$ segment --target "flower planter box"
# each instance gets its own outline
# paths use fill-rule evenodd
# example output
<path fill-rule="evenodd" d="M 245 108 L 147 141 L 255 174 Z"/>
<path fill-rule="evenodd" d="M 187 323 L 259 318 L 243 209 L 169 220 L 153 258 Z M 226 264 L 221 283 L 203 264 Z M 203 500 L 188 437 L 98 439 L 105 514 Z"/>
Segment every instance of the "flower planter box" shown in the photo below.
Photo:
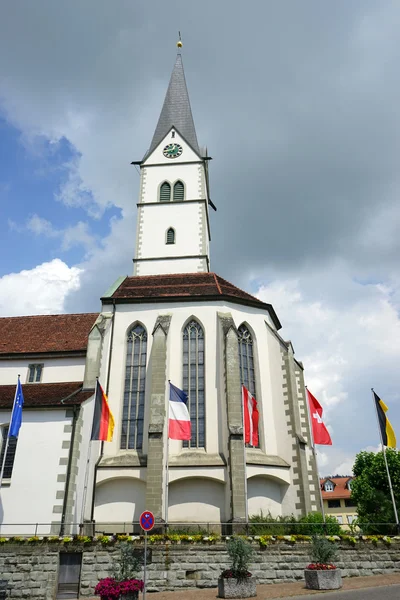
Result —
<path fill-rule="evenodd" d="M 218 597 L 232 599 L 249 598 L 257 596 L 256 587 L 256 577 L 252 576 L 242 580 L 238 580 L 235 578 L 224 578 L 220 577 L 218 580 Z"/>
<path fill-rule="evenodd" d="M 338 589 L 342 587 L 342 578 L 340 569 L 320 570 L 307 569 L 304 571 L 305 577 L 306 588 L 316 590 L 325 590 Z"/>

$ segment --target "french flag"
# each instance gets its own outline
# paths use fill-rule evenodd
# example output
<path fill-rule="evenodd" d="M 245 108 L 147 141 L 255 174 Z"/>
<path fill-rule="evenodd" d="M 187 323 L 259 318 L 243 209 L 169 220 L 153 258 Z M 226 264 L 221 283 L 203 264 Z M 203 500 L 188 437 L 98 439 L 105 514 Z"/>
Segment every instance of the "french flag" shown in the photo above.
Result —
<path fill-rule="evenodd" d="M 191 425 L 189 412 L 187 407 L 188 397 L 186 393 L 182 390 L 170 383 L 169 414 L 169 439 L 182 440 L 191 440 Z"/>
<path fill-rule="evenodd" d="M 256 400 L 244 385 L 242 385 L 243 410 L 244 418 L 244 440 L 246 444 L 249 444 L 254 447 L 258 447 L 258 433 L 259 413 Z"/>

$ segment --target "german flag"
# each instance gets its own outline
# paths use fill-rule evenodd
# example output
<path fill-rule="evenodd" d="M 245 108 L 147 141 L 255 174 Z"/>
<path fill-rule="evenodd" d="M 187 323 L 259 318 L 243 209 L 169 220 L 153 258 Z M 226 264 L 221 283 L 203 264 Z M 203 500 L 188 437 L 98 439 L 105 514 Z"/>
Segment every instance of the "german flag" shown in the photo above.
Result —
<path fill-rule="evenodd" d="M 382 440 L 383 445 L 387 447 L 396 448 L 396 437 L 393 428 L 386 415 L 388 408 L 383 401 L 379 398 L 375 392 L 373 392 L 375 400 L 381 434 Z"/>
<path fill-rule="evenodd" d="M 112 441 L 114 426 L 114 418 L 109 407 L 107 397 L 98 380 L 97 381 L 95 399 L 95 403 L 91 439 L 91 440 Z"/>

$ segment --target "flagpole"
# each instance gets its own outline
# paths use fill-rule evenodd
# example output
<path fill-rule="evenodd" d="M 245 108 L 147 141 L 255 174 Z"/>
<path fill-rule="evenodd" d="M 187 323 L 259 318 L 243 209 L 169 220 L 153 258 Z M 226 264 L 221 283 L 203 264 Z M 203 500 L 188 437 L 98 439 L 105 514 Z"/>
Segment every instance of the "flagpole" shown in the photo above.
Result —
<path fill-rule="evenodd" d="M 87 496 L 88 483 L 89 475 L 89 470 L 91 455 L 91 450 L 92 446 L 91 439 L 89 439 L 88 448 L 86 467 L 85 471 L 84 486 L 82 501 L 82 505 L 80 525 L 81 531 L 83 528 L 84 522 L 85 508 Z M 96 376 L 96 384 L 95 388 L 94 397 L 96 400 L 96 395 L 98 383 L 98 376 Z M 93 416 L 92 419 L 93 421 Z"/>
<path fill-rule="evenodd" d="M 326 520 L 325 511 L 323 503 L 322 492 L 321 488 L 319 471 L 318 464 L 317 453 L 313 436 L 312 429 L 312 424 L 310 418 L 310 407 L 308 395 L 308 389 L 306 385 L 305 387 L 306 392 L 307 414 L 308 422 L 310 434 L 310 440 L 312 440 L 311 448 L 313 453 L 317 472 L 318 485 L 319 493 L 321 508 L 321 513 L 323 517 L 323 523 L 326 527 Z"/>
<path fill-rule="evenodd" d="M 9 431 L 8 430 L 6 441 L 5 449 L 1 467 L 0 476 L 0 490 L 2 486 L 2 485 L 5 466 L 6 458 L 8 450 L 9 444 L 9 434 L 8 436 Z M 20 374 L 18 374 L 18 379 L 15 393 L 11 415 L 10 423 L 9 428 L 12 420 L 12 416 L 14 412 L 15 404 L 17 396 L 18 386 L 19 388 L 18 383 L 20 380 Z"/>
<path fill-rule="evenodd" d="M 393 507 L 398 532 L 400 532 L 400 529 L 398 515 L 392 484 L 391 478 L 386 455 L 386 449 L 383 443 L 382 431 L 380 425 L 378 412 L 375 399 L 374 393 L 374 389 L 371 388 L 372 397 L 374 403 L 380 437 L 383 454 L 385 463 L 389 486 Z"/>
<path fill-rule="evenodd" d="M 170 399 L 171 387 L 170 380 L 168 380 L 169 389 L 168 390 L 168 399 L 167 422 L 167 428 L 166 433 L 167 437 L 166 452 L 166 463 L 165 484 L 165 524 L 168 525 L 168 514 L 169 492 L 169 419 Z"/>
<path fill-rule="evenodd" d="M 89 468 L 91 457 L 91 451 L 92 445 L 91 440 L 89 440 L 86 466 L 84 484 L 83 496 L 82 500 L 82 504 L 81 521 L 80 520 L 81 527 L 83 527 L 84 521 L 85 508 L 87 496 L 88 483 L 89 473 Z"/>
<path fill-rule="evenodd" d="M 243 441 L 244 463 L 244 476 L 245 506 L 245 516 L 246 528 L 248 525 L 248 497 L 247 474 L 246 451 L 245 434 L 244 411 L 244 387 L 242 383 L 241 388 L 241 396 L 242 412 L 243 434 Z"/>

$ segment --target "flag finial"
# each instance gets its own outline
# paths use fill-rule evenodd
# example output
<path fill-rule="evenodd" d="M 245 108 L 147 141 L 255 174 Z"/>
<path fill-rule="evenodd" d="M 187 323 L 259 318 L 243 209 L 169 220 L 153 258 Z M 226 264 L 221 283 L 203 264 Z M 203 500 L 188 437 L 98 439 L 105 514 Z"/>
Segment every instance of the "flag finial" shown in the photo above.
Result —
<path fill-rule="evenodd" d="M 178 34 L 179 38 L 177 44 L 176 44 L 179 50 L 180 49 L 181 49 L 183 45 L 181 38 L 181 34 L 179 30 Z"/>

